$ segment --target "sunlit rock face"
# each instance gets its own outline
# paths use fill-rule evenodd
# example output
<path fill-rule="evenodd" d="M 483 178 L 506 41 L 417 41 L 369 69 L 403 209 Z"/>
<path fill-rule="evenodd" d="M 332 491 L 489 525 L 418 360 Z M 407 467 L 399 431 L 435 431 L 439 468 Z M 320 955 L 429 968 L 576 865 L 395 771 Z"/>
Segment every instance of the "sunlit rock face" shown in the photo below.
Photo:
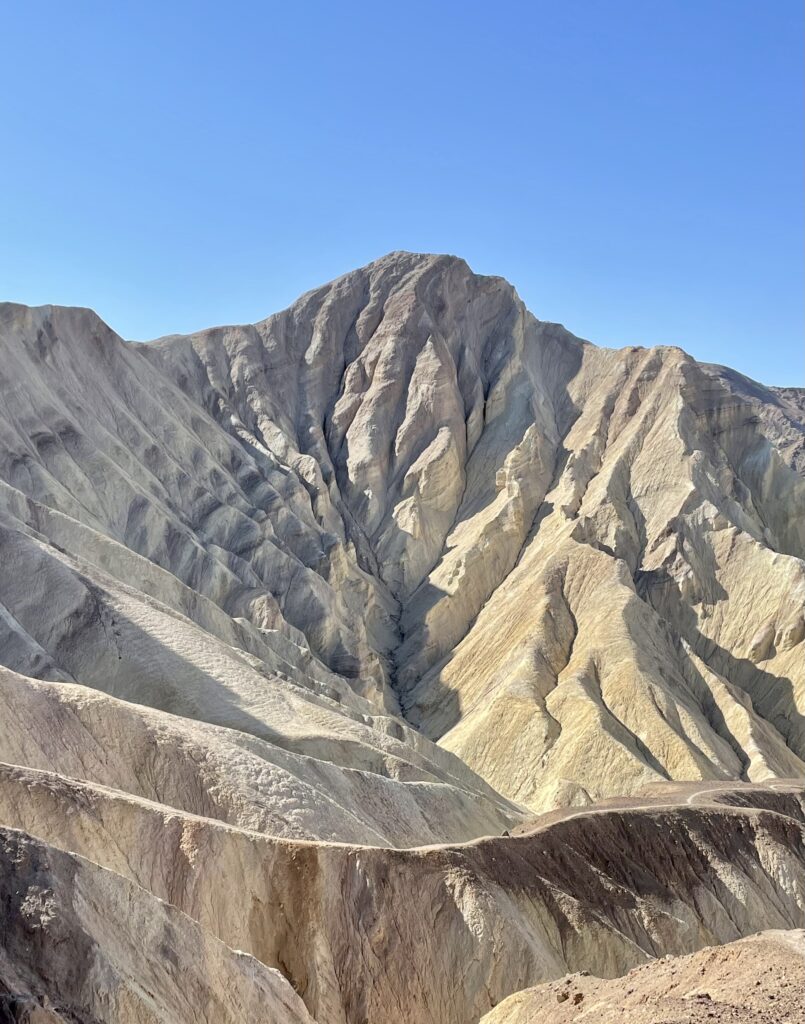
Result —
<path fill-rule="evenodd" d="M 504 279 L 477 276 L 455 257 L 395 253 L 312 292 L 260 324 L 218 328 L 143 344 L 124 342 L 90 310 L 0 304 L 0 824 L 15 830 L 8 866 L 30 855 L 39 866 L 19 884 L 52 891 L 55 920 L 90 944 L 103 938 L 64 880 L 78 872 L 93 900 L 173 903 L 193 921 L 166 924 L 190 973 L 211 956 L 215 973 L 182 1004 L 171 1001 L 169 976 L 145 980 L 126 945 L 119 952 L 125 970 L 99 965 L 114 995 L 94 995 L 49 959 L 24 958 L 19 943 L 0 955 L 0 999 L 26 998 L 32 1020 L 195 1020 L 221 986 L 243 989 L 233 1020 L 277 999 L 259 1020 L 475 1022 L 507 994 L 575 969 L 619 975 L 656 952 L 683 953 L 758 930 L 801 926 L 802 817 L 751 787 L 805 774 L 805 392 L 759 385 L 726 368 L 699 364 L 678 348 L 601 349 L 531 315 Z M 516 838 L 535 813 L 572 807 L 584 834 L 603 826 L 598 801 L 634 797 L 635 818 L 598 837 L 602 849 L 640 863 L 667 887 L 663 924 L 641 933 L 628 914 L 602 926 L 597 912 L 534 889 L 547 848 Z M 710 851 L 671 884 L 666 863 L 678 855 L 656 845 L 658 785 L 676 806 L 681 781 L 751 793 L 756 811 L 673 811 L 676 842 Z M 695 902 L 673 918 L 691 883 L 749 907 L 724 921 Z M 590 891 L 568 869 L 572 836 L 565 836 L 551 888 L 584 907 Z M 617 881 L 636 919 L 646 913 L 634 879 Z M 132 993 L 152 983 L 160 993 L 146 1013 Z M 731 874 L 733 839 L 746 877 Z M 491 846 L 453 847 L 502 832 Z M 414 965 L 399 963 L 408 946 L 421 949 Z M 52 986 L 73 992 L 60 1010 Z M 144 890 L 130 897 L 118 875 Z"/>
<path fill-rule="evenodd" d="M 788 931 L 769 931 L 721 946 L 709 948 L 682 958 L 654 961 L 630 972 L 624 977 L 606 981 L 582 974 L 570 975 L 559 981 L 530 988 L 509 997 L 482 1019 L 482 1024 L 575 1024 L 595 1018 L 596 1024 L 618 1024 L 626 1018 L 634 1024 L 660 1024 L 678 1020 L 691 1024 L 772 1024 L 784 1021 L 795 1022 L 803 1018 L 802 993 L 805 989 L 805 930 Z"/>

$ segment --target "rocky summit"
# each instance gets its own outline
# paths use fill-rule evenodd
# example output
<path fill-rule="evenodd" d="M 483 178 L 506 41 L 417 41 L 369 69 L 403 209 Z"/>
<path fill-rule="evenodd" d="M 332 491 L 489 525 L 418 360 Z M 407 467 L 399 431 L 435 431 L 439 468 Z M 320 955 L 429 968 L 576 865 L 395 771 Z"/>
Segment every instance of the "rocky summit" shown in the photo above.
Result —
<path fill-rule="evenodd" d="M 805 390 L 760 385 L 725 367 L 700 364 L 679 348 L 601 349 L 533 316 L 504 279 L 477 276 L 457 257 L 394 253 L 312 292 L 263 322 L 127 343 L 87 308 L 0 306 L 0 1020 L 34 1024 L 297 1024 L 462 1024 L 558 1021 L 805 1021 L 802 987 L 805 909 Z"/>

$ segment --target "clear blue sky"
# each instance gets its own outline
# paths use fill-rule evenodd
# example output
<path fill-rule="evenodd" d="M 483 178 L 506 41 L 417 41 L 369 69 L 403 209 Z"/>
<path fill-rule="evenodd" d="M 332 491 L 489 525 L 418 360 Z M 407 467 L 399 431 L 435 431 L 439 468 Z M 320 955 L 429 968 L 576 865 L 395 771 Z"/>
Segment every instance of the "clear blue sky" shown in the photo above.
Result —
<path fill-rule="evenodd" d="M 677 343 L 701 359 L 728 363 L 770 384 L 805 384 L 802 285 L 803 274 L 802 3 L 798 0 L 567 0 L 369 3 L 37 2 L 1 4 L 0 298 L 93 306 L 123 337 L 142 339 L 216 324 L 261 319 L 309 288 L 394 249 L 457 253 L 479 272 L 502 274 L 513 282 L 534 313 L 604 345 Z"/>

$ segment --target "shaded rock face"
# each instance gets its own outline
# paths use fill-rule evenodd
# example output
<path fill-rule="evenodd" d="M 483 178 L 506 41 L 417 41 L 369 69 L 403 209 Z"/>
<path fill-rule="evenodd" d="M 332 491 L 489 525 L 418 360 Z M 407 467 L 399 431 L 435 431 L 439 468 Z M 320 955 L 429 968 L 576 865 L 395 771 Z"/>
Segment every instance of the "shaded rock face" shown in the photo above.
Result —
<path fill-rule="evenodd" d="M 319 1023 L 473 1022 L 512 992 L 577 969 L 614 977 L 659 954 L 681 954 L 764 929 L 803 926 L 802 809 L 796 785 L 774 781 L 805 777 L 805 399 L 799 390 L 767 388 L 673 348 L 602 350 L 532 316 L 503 279 L 479 277 L 455 257 L 395 253 L 313 292 L 266 321 L 141 344 L 124 342 L 89 310 L 0 305 L 0 824 L 11 827 L 3 870 L 18 892 L 49 892 L 53 914 L 34 943 L 13 889 L 0 968 L 0 1007 L 18 1021 L 314 1019 Z M 146 946 L 168 949 L 155 975 L 122 922 L 121 900 L 172 933 L 170 943 L 147 929 Z M 59 958 L 72 941 L 84 971 Z M 238 994 L 216 1017 L 222 991 Z"/>
<path fill-rule="evenodd" d="M 0 958 L 0 1003 L 8 1019 L 41 1024 L 60 1022 L 92 1024 L 102 1020 L 124 1024 L 181 1020 L 207 1022 L 259 1021 L 305 1024 L 311 1020 L 303 1004 L 283 976 L 242 953 L 235 953 L 204 932 L 186 916 L 119 876 L 12 830 L 0 829 L 0 902 L 3 908 L 3 931 Z"/>

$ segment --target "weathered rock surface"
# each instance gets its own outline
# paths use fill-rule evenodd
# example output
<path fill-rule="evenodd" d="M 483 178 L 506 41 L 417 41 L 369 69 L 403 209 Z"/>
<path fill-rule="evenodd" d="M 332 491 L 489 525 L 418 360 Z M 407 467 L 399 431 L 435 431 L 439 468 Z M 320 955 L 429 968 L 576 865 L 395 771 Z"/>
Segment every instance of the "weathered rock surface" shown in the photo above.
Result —
<path fill-rule="evenodd" d="M 382 845 L 419 845 L 451 834 L 464 839 L 480 831 L 497 832 L 516 816 L 481 794 L 446 783 L 427 770 L 354 743 L 356 765 L 372 753 L 378 763 L 362 769 L 343 769 L 319 756 L 297 754 L 284 749 L 294 741 L 277 734 L 270 743 L 240 732 L 161 713 L 71 684 L 43 684 L 0 668 L 0 761 L 49 770 L 105 785 L 179 809 L 280 836 L 348 841 Z M 342 746 L 348 756 L 352 749 L 347 728 Z M 308 745 L 327 744 L 325 736 L 312 736 Z M 326 719 L 303 720 L 309 730 Z"/>
<path fill-rule="evenodd" d="M 514 994 L 483 1018 L 482 1024 L 569 1024 L 594 1021 L 598 1024 L 680 1024 L 802 1024 L 805 1018 L 805 931 L 770 931 L 720 947 L 709 948 L 687 957 L 656 960 L 614 981 L 602 981 L 588 975 L 571 975 L 562 980 Z"/>
<path fill-rule="evenodd" d="M 800 785 L 777 783 L 775 789 L 742 785 L 723 790 L 691 785 L 592 810 L 553 813 L 516 836 L 483 839 L 463 846 L 401 850 L 277 840 L 49 772 L 6 766 L 0 767 L 0 820 L 124 875 L 180 909 L 219 939 L 282 971 L 316 1020 L 341 1024 L 470 1024 L 512 992 L 571 971 L 587 970 L 604 977 L 616 976 L 661 954 L 680 954 L 770 928 L 788 929 L 805 925 L 805 796 Z"/>
<path fill-rule="evenodd" d="M 311 1024 L 311 1017 L 284 977 L 246 954 L 233 951 L 203 931 L 186 916 L 125 879 L 76 856 L 60 852 L 20 832 L 0 828 L 0 904 L 3 908 L 2 943 L 0 947 L 0 1010 L 4 1020 L 46 1024 L 93 1024 L 99 1020 L 128 1024 L 174 1024 L 179 1021 L 234 1024 L 247 1020 L 267 1024 Z"/>
<path fill-rule="evenodd" d="M 269 320 L 141 344 L 125 343 L 89 310 L 0 305 L 0 822 L 50 886 L 64 933 L 102 946 L 100 980 L 62 972 L 60 942 L 23 949 L 20 912 L 14 901 L 0 980 L 19 1020 L 203 1020 L 231 990 L 231 1019 L 259 1019 L 297 991 L 318 1024 L 471 1024 L 512 992 L 581 969 L 610 978 L 665 953 L 682 954 L 762 929 L 802 927 L 805 884 L 801 790 L 776 780 L 805 778 L 805 392 L 761 386 L 725 368 L 700 365 L 678 348 L 602 350 L 532 316 L 505 280 L 476 276 L 456 258 L 395 253 L 312 292 Z M 152 978 L 141 960 L 157 933 L 127 934 L 121 899 L 158 923 L 168 914 L 176 947 Z M 69 873 L 82 880 L 83 903 L 73 905 Z M 178 994 L 186 960 L 190 990 Z"/>

